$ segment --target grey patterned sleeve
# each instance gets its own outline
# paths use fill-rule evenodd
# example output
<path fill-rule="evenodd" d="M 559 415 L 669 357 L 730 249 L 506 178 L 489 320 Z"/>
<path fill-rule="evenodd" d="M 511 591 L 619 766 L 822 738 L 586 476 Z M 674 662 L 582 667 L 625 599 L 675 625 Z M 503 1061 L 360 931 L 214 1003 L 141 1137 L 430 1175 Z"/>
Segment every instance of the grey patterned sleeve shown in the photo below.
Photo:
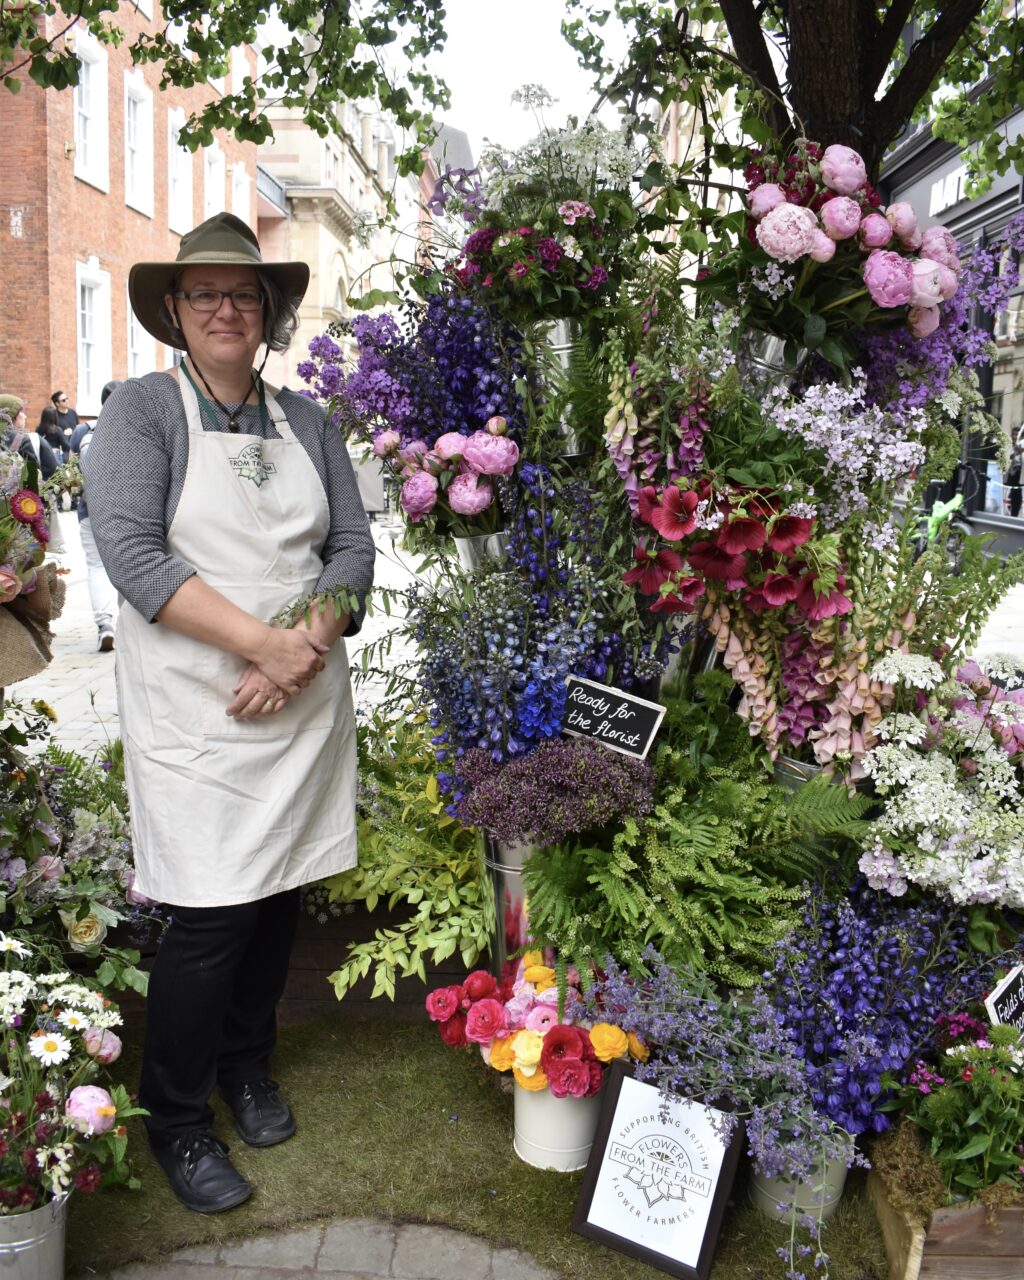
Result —
<path fill-rule="evenodd" d="M 101 410 L 83 466 L 87 484 L 89 516 L 99 552 L 111 583 L 142 616 L 151 621 L 174 592 L 196 571 L 194 567 L 166 551 L 167 505 L 174 478 L 172 457 L 173 425 L 167 421 L 166 407 L 143 380 L 130 379 L 115 390 Z"/>

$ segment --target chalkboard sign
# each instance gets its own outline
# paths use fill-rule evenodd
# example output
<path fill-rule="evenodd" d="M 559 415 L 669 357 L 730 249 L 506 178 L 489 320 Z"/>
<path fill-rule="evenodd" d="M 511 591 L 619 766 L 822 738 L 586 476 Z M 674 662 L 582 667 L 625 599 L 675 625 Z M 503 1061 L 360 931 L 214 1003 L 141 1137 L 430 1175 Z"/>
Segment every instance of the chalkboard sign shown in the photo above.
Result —
<path fill-rule="evenodd" d="M 1024 965 L 1018 965 L 1010 971 L 985 1000 L 985 1005 L 993 1024 L 1013 1026 L 1020 1032 L 1024 1032 Z"/>
<path fill-rule="evenodd" d="M 567 693 L 561 728 L 564 734 L 590 738 L 615 751 L 639 758 L 646 757 L 665 712 L 665 707 L 614 688 L 575 676 L 566 679 Z"/>

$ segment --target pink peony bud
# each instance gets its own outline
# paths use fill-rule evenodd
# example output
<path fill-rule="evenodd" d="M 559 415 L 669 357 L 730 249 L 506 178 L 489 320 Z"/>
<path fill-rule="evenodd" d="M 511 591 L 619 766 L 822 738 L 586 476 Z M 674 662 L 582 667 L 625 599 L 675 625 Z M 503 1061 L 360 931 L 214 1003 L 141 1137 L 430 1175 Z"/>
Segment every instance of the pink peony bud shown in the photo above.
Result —
<path fill-rule="evenodd" d="M 860 155 L 850 148 L 839 144 L 834 144 L 826 148 L 821 160 L 821 176 L 825 186 L 841 195 L 848 196 L 860 189 L 867 181 L 866 167 Z"/>
<path fill-rule="evenodd" d="M 507 434 L 508 425 L 506 419 L 500 415 L 496 415 L 489 418 L 485 424 L 485 431 L 490 434 L 496 436 L 502 436 Z"/>
<path fill-rule="evenodd" d="M 418 439 L 411 442 L 406 447 L 399 450 L 398 456 L 404 464 L 401 474 L 407 478 L 421 469 L 422 458 L 428 451 L 428 446 L 425 441 Z"/>
<path fill-rule="evenodd" d="M 935 307 L 942 299 L 942 290 L 939 279 L 939 264 L 926 257 L 920 257 L 911 261 L 912 283 L 910 301 L 912 306 L 923 308 Z"/>
<path fill-rule="evenodd" d="M 907 202 L 902 201 L 893 203 L 886 208 L 884 215 L 895 235 L 904 243 L 913 238 L 918 232 L 917 216 L 912 205 Z"/>
<path fill-rule="evenodd" d="M 860 224 L 859 231 L 859 239 L 862 247 L 868 249 L 884 248 L 893 237 L 893 231 L 887 219 L 878 213 L 872 213 L 864 217 Z"/>
<path fill-rule="evenodd" d="M 831 260 L 835 253 L 836 249 L 835 241 L 830 238 L 824 231 L 816 228 L 813 233 L 813 241 L 809 256 L 816 262 L 825 263 Z"/>
<path fill-rule="evenodd" d="M 110 1065 L 120 1057 L 122 1049 L 122 1043 L 119 1037 L 107 1028 L 89 1027 L 82 1034 L 83 1044 L 87 1054 L 102 1065 Z"/>
<path fill-rule="evenodd" d="M 400 443 L 400 437 L 397 431 L 390 429 L 386 429 L 378 434 L 373 441 L 372 450 L 375 455 L 380 458 L 389 456 L 398 450 Z"/>
<path fill-rule="evenodd" d="M 493 503 L 493 489 L 489 481 L 481 480 L 476 473 L 469 471 L 455 477 L 445 491 L 445 497 L 453 512 L 462 515 L 477 515 Z"/>
<path fill-rule="evenodd" d="M 748 197 L 748 201 L 752 215 L 759 220 L 773 209 L 787 202 L 785 193 L 779 185 L 772 183 L 764 183 L 753 190 Z"/>
<path fill-rule="evenodd" d="M 101 1135 L 113 1128 L 116 1118 L 116 1107 L 111 1096 L 106 1090 L 96 1086 L 84 1085 L 72 1089 L 68 1097 L 65 1109 L 66 1118 L 70 1127 L 83 1134 Z"/>
<path fill-rule="evenodd" d="M 484 475 L 511 475 L 519 459 L 519 452 L 517 444 L 507 437 L 492 435 L 485 431 L 476 431 L 468 440 L 463 456 L 464 464 L 471 470 Z"/>
<path fill-rule="evenodd" d="M 935 331 L 940 321 L 940 312 L 937 306 L 930 307 L 911 307 L 908 314 L 907 327 L 912 336 L 916 338 L 925 338 Z"/>
<path fill-rule="evenodd" d="M 879 307 L 890 308 L 906 305 L 910 301 L 913 277 L 910 261 L 893 251 L 877 249 L 870 253 L 864 265 L 863 272 L 864 281 L 870 295 Z"/>
<path fill-rule="evenodd" d="M 814 242 L 813 233 L 818 227 L 817 219 L 813 211 L 808 208 L 786 203 L 770 211 L 756 227 L 756 237 L 762 249 L 772 258 L 793 263 L 810 252 Z"/>
<path fill-rule="evenodd" d="M 923 241 L 923 235 L 919 228 L 910 236 L 905 239 L 901 240 L 902 247 L 911 252 L 916 252 L 921 249 Z"/>
<path fill-rule="evenodd" d="M 924 256 L 947 267 L 959 276 L 960 266 L 959 253 L 955 240 L 949 231 L 942 227 L 935 226 L 925 230 L 922 236 L 921 251 Z"/>
<path fill-rule="evenodd" d="M 428 452 L 422 456 L 422 468 L 434 476 L 438 476 L 449 469 L 448 463 L 434 450 L 428 450 Z"/>
<path fill-rule="evenodd" d="M 937 264 L 938 272 L 938 281 L 942 299 L 949 300 L 956 294 L 959 284 L 956 273 L 949 268 L 942 264 Z"/>
<path fill-rule="evenodd" d="M 461 457 L 464 452 L 468 437 L 460 432 L 449 432 L 440 436 L 435 443 L 433 452 L 447 462 Z"/>
<path fill-rule="evenodd" d="M 437 499 L 438 483 L 437 478 L 425 471 L 419 470 L 405 480 L 401 490 L 400 501 L 403 509 L 412 523 L 418 522 L 434 508 Z"/>
<path fill-rule="evenodd" d="M 847 197 L 843 196 L 827 201 L 822 207 L 819 215 L 826 234 L 832 239 L 837 241 L 851 237 L 858 231 L 861 221 L 861 209 L 857 202 Z"/>

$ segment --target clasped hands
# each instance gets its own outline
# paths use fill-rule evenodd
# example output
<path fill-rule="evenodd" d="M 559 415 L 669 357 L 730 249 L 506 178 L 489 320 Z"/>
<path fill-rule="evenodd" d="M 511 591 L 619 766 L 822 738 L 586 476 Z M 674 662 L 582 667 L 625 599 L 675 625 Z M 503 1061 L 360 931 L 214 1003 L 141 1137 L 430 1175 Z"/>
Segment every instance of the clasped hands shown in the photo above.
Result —
<path fill-rule="evenodd" d="M 330 648 L 306 630 L 271 628 L 259 652 L 243 673 L 239 683 L 232 689 L 236 696 L 226 710 L 227 715 L 239 720 L 274 714 L 282 709 L 289 698 L 298 695 L 325 666 L 323 656 Z"/>

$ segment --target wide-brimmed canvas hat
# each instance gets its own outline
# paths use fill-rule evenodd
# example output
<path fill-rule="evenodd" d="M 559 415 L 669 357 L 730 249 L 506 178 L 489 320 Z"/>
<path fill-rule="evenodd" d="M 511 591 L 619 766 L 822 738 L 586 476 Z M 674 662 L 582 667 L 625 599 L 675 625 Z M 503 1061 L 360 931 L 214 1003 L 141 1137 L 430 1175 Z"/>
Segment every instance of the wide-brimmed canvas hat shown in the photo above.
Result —
<path fill-rule="evenodd" d="M 138 263 L 131 268 L 128 283 L 131 306 L 136 316 L 147 331 L 164 343 L 182 349 L 184 345 L 180 331 L 171 327 L 161 313 L 164 298 L 176 274 L 191 266 L 204 265 L 248 266 L 258 268 L 278 284 L 286 298 L 297 306 L 308 288 L 309 272 L 308 264 L 300 262 L 264 263 L 256 236 L 244 222 L 230 213 L 223 212 L 215 215 L 184 235 L 175 262 Z"/>

